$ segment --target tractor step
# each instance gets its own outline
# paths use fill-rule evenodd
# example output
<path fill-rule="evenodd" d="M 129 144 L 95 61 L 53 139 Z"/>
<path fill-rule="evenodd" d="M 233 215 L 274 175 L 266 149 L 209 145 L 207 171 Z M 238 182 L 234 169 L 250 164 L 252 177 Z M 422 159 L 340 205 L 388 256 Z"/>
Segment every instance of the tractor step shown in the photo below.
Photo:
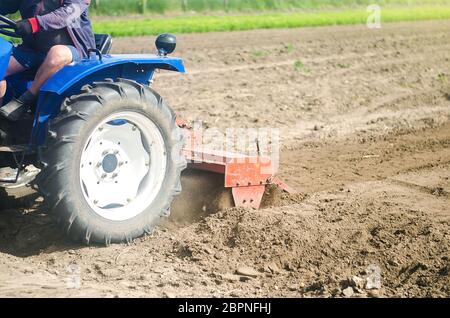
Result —
<path fill-rule="evenodd" d="M 15 153 L 26 152 L 29 148 L 29 146 L 27 145 L 13 145 L 11 146 L 0 146 L 0 152 L 9 153 Z"/>
<path fill-rule="evenodd" d="M 0 187 L 7 188 L 19 188 L 27 185 L 31 183 L 39 173 L 41 171 L 33 166 L 29 166 L 24 169 L 19 171 L 17 168 L 10 168 L 8 167 L 0 169 Z"/>

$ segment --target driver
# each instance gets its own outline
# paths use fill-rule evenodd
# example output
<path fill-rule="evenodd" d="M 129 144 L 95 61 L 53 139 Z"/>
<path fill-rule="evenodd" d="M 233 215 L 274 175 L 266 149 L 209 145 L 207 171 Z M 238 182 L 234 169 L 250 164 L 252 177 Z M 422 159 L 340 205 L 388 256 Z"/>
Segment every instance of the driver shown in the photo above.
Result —
<path fill-rule="evenodd" d="M 22 20 L 17 23 L 16 33 L 23 38 L 23 43 L 13 49 L 7 72 L 5 77 L 28 70 L 36 74 L 33 84 L 23 95 L 0 108 L 0 115 L 11 121 L 18 121 L 31 107 L 35 106 L 40 89 L 47 80 L 66 65 L 88 56 L 88 50 L 95 47 L 95 40 L 90 20 L 88 16 L 88 9 L 92 0 L 0 0 L 0 14 L 5 15 L 20 12 Z M 4 79 L 0 84 L 0 107 L 7 90 L 7 84 Z"/>

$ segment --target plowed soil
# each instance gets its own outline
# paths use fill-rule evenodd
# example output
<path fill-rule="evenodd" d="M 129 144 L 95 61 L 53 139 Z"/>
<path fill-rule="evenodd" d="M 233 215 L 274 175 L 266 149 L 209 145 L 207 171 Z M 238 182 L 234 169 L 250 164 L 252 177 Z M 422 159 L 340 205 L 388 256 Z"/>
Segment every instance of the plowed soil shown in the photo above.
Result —
<path fill-rule="evenodd" d="M 360 26 L 181 35 L 178 55 L 185 57 L 188 73 L 184 75 L 163 72 L 156 75 L 154 86 L 176 111 L 189 120 L 204 120 L 206 127 L 228 128 L 269 127 L 280 128 L 282 141 L 280 176 L 299 191 L 297 195 L 277 194 L 264 210 L 226 209 L 210 214 L 198 210 L 198 218 L 180 219 L 180 214 L 157 229 L 154 234 L 126 246 L 84 247 L 68 242 L 45 213 L 40 198 L 33 194 L 21 198 L 15 208 L 0 212 L 0 296 L 59 297 L 95 296 L 110 297 L 198 297 L 450 297 L 450 21 L 385 24 L 381 30 L 370 30 Z M 114 47 L 115 53 L 147 53 L 153 49 L 153 38 L 117 38 Z"/>

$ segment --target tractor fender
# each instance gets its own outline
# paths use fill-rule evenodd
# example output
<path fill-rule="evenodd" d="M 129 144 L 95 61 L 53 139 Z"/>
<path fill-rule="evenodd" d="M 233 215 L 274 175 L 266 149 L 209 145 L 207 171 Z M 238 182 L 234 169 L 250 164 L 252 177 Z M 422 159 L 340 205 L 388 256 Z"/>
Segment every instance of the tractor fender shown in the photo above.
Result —
<path fill-rule="evenodd" d="M 72 64 L 65 67 L 51 78 L 41 89 L 41 93 L 51 93 L 59 95 L 65 95 L 74 86 L 79 87 L 85 84 L 93 83 L 93 80 L 103 80 L 106 78 L 116 78 L 120 77 L 134 80 L 138 82 L 149 81 L 153 75 L 154 69 L 164 69 L 184 73 L 185 69 L 182 59 L 178 58 L 153 55 L 106 55 L 101 60 L 97 58 L 86 59 L 81 62 Z"/>

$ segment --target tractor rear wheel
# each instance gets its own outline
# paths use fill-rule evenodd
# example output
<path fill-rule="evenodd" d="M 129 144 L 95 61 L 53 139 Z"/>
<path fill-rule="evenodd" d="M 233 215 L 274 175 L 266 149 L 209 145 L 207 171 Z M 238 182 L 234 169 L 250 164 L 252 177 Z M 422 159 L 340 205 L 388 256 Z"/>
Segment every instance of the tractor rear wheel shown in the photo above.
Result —
<path fill-rule="evenodd" d="M 182 130 L 177 126 L 175 115 L 158 94 L 151 89 L 136 82 L 122 79 L 115 81 L 102 82 L 83 88 L 83 94 L 67 99 L 63 104 L 60 115 L 50 122 L 46 146 L 42 149 L 40 157 L 42 171 L 36 181 L 51 213 L 71 238 L 88 244 L 93 243 L 109 244 L 129 242 L 145 234 L 150 234 L 161 218 L 169 215 L 172 202 L 175 196 L 181 192 L 180 174 L 186 166 L 186 161 L 182 155 L 183 141 Z"/>

